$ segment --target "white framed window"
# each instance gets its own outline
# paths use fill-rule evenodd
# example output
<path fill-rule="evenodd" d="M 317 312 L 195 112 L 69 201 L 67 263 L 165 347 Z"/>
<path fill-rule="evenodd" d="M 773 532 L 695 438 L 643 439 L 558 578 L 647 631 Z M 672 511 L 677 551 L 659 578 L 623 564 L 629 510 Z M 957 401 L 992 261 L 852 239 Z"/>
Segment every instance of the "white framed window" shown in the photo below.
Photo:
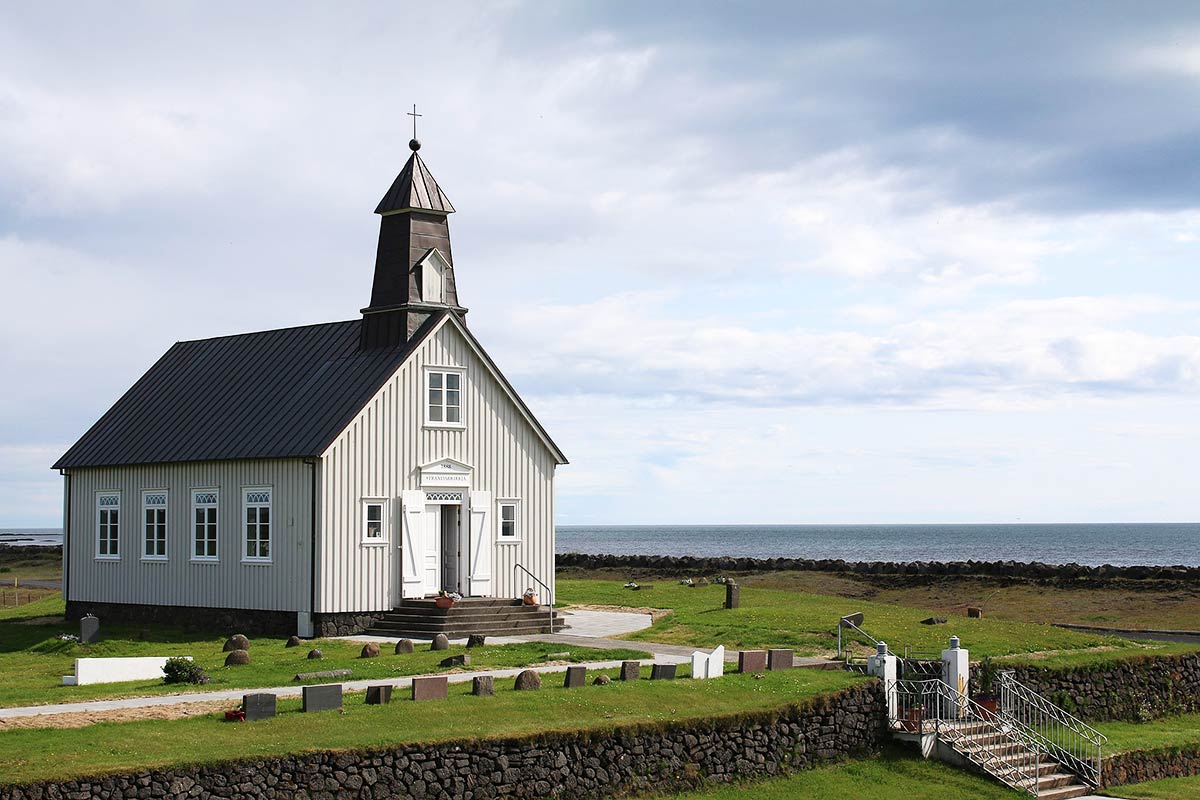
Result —
<path fill-rule="evenodd" d="M 144 490 L 142 494 L 143 516 L 143 547 L 142 560 L 167 561 L 167 490 Z"/>
<path fill-rule="evenodd" d="M 243 549 L 243 562 L 269 563 L 272 559 L 271 544 L 271 488 L 255 487 L 243 489 L 243 522 L 244 526 Z"/>
<path fill-rule="evenodd" d="M 510 543 L 520 541 L 520 503 L 516 500 L 502 500 L 498 502 L 499 512 L 497 518 L 498 530 L 497 539 L 498 543 Z"/>
<path fill-rule="evenodd" d="M 113 491 L 96 493 L 96 559 L 107 560 L 116 560 L 120 558 L 120 545 L 119 540 L 121 505 L 120 493 Z"/>
<path fill-rule="evenodd" d="M 198 561 L 214 562 L 218 560 L 218 545 L 219 493 L 217 489 L 193 489 L 192 494 L 192 512 L 193 544 L 191 560 Z"/>
<path fill-rule="evenodd" d="M 426 424 L 435 427 L 449 427 L 460 428 L 465 426 L 463 408 L 463 386 L 465 382 L 465 370 L 453 368 L 432 368 L 426 370 Z"/>
<path fill-rule="evenodd" d="M 385 544 L 389 537 L 387 514 L 388 503 L 385 499 L 375 498 L 363 498 L 362 503 L 362 544 Z"/>

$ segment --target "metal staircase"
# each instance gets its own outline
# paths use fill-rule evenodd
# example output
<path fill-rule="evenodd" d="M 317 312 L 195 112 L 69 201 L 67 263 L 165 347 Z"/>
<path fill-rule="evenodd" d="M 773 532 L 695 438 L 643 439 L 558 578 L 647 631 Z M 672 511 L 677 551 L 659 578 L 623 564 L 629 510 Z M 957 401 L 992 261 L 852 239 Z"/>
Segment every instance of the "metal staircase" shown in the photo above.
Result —
<path fill-rule="evenodd" d="M 925 755 L 933 755 L 933 748 L 946 748 L 954 757 L 972 765 L 1010 787 L 1038 798 L 1065 799 L 1090 794 L 1099 782 L 1102 735 L 1008 676 L 1007 704 L 994 713 L 938 679 L 893 681 L 886 684 L 889 727 L 895 737 L 919 743 Z"/>

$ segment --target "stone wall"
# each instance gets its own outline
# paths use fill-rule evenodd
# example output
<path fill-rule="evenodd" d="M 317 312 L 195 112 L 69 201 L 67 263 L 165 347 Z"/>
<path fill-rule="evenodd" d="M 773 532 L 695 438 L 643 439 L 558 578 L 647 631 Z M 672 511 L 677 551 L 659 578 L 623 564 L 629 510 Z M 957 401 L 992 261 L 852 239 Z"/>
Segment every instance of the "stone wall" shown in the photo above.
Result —
<path fill-rule="evenodd" d="M 384 618 L 387 612 L 347 612 L 343 613 L 318 613 L 313 615 L 313 621 L 314 637 L 348 636 L 362 633 Z"/>
<path fill-rule="evenodd" d="M 1200 745 L 1132 751 L 1106 756 L 1103 763 L 1101 779 L 1104 786 L 1117 786 L 1167 778 L 1185 777 L 1200 775 Z"/>
<path fill-rule="evenodd" d="M 1174 714 L 1200 712 L 1200 652 L 1164 656 L 1139 656 L 1084 666 L 1047 668 L 1024 665 L 1013 670 L 1016 678 L 1056 704 L 1087 721 L 1121 720 L 1143 722 Z"/>
<path fill-rule="evenodd" d="M 204 766 L 156 770 L 48 784 L 1 786 L 0 800 L 36 800 L 123 797 L 318 798 L 344 797 L 429 799 L 458 797 L 485 798 L 605 798 L 637 792 L 675 792 L 714 782 L 766 777 L 877 749 L 886 733 L 881 726 L 884 705 L 880 683 L 872 681 L 786 709 L 665 724 L 487 740 L 471 740 L 353 752 L 317 752 Z"/>
<path fill-rule="evenodd" d="M 1092 583 L 1118 579 L 1132 581 L 1200 582 L 1200 567 L 1170 566 L 1087 566 L 1075 564 L 1060 565 L 1035 562 L 994 561 L 917 562 L 849 562 L 839 559 L 818 559 L 779 558 L 765 559 L 722 557 L 705 558 L 689 556 L 621 555 L 568 553 L 557 555 L 557 569 L 617 569 L 635 573 L 639 571 L 675 575 L 715 576 L 732 573 L 776 571 L 812 571 L 853 574 L 867 576 L 910 576 L 917 577 L 974 576 Z"/>
<path fill-rule="evenodd" d="M 297 616 L 295 612 L 279 611 L 110 603 L 83 601 L 67 601 L 66 606 L 66 619 L 74 623 L 89 612 L 100 619 L 102 632 L 104 623 L 137 625 L 148 624 L 171 626 L 191 630 L 217 631 L 227 635 L 234 632 L 247 634 L 288 636 L 297 633 Z"/>

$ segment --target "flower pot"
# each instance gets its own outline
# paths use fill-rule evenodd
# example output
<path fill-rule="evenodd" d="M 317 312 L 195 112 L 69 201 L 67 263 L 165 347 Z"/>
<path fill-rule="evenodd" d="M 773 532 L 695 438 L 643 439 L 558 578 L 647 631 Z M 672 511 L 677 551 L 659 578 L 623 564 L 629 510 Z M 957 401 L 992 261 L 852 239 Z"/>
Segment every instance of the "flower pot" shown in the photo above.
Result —
<path fill-rule="evenodd" d="M 922 707 L 904 708 L 903 717 L 901 724 L 902 730 L 909 732 L 916 732 L 920 730 L 922 721 L 923 711 Z"/>
<path fill-rule="evenodd" d="M 997 713 L 999 701 L 997 697 L 990 695 L 980 695 L 972 698 L 983 709 L 981 715 L 986 719 L 994 719 Z"/>
<path fill-rule="evenodd" d="M 523 604 L 531 606 L 538 605 L 538 599 L 536 595 L 525 595 L 523 598 Z"/>
<path fill-rule="evenodd" d="M 435 598 L 435 604 L 436 608 L 445 610 L 453 607 L 455 601 L 453 598 L 446 596 L 439 596 Z"/>

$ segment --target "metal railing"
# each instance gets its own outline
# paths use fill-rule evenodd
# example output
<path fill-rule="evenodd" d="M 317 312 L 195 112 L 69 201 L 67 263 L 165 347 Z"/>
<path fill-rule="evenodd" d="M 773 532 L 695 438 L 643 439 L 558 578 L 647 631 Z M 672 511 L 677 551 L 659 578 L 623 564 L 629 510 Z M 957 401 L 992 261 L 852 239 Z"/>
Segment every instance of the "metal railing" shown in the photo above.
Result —
<path fill-rule="evenodd" d="M 518 563 L 514 565 L 514 578 L 517 577 L 517 571 L 519 570 L 524 573 L 543 589 L 544 589 L 547 595 L 549 605 L 553 616 L 554 602 L 554 592 L 549 586 L 521 564 Z"/>
<path fill-rule="evenodd" d="M 1053 757 L 1092 786 L 1099 786 L 1102 767 L 1102 749 L 1108 738 L 1078 718 L 1056 705 L 1016 679 L 1011 671 L 1001 671 L 998 677 L 1000 692 L 999 715 L 1005 722 L 1023 729 Z"/>
<path fill-rule="evenodd" d="M 1010 787 L 1036 797 L 1039 793 L 1039 777 L 1042 766 L 1043 748 L 1022 730 L 999 719 L 987 709 L 947 685 L 939 679 L 930 680 L 889 682 L 887 688 L 889 728 L 898 733 L 933 734 L 965 758 Z"/>

